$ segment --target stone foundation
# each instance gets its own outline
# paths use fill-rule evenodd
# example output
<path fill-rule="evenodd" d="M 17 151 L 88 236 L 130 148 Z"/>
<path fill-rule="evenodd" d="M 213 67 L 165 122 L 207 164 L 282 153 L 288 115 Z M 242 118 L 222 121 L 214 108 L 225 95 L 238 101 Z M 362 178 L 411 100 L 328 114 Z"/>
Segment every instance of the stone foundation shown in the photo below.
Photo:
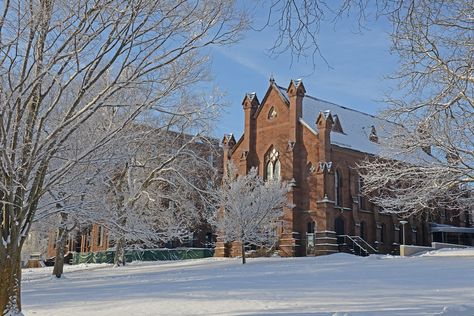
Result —
<path fill-rule="evenodd" d="M 216 244 L 214 251 L 214 257 L 229 257 L 228 249 L 228 245 L 224 242 L 222 241 L 217 241 Z"/>
<path fill-rule="evenodd" d="M 294 257 L 299 255 L 300 249 L 301 248 L 299 244 L 300 240 L 299 235 L 299 233 L 295 232 L 291 233 L 288 233 L 284 234 L 283 233 L 279 241 L 279 248 L 278 252 L 281 257 Z"/>

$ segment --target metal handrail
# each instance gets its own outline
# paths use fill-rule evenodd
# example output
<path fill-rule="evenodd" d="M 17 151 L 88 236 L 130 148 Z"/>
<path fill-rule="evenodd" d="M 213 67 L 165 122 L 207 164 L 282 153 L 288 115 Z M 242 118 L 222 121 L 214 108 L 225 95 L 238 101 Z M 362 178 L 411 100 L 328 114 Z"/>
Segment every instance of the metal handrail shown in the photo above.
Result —
<path fill-rule="evenodd" d="M 351 236 L 351 238 L 359 239 L 360 240 L 375 253 L 378 253 L 378 251 L 374 248 L 361 237 L 359 236 Z"/>
<path fill-rule="evenodd" d="M 368 244 L 364 239 L 359 236 L 340 235 L 335 236 L 337 237 L 341 237 L 349 239 L 352 242 L 353 246 L 353 251 L 355 251 L 354 246 L 354 244 L 362 250 L 367 254 L 369 254 L 369 251 L 357 242 L 356 240 L 361 241 L 369 248 L 375 253 L 378 253 L 378 251 Z"/>

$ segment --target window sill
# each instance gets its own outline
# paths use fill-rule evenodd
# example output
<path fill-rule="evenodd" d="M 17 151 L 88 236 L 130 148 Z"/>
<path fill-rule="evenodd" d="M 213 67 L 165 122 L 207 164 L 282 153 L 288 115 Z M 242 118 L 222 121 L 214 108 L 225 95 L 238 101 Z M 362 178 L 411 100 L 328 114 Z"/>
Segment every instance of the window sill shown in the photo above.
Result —
<path fill-rule="evenodd" d="M 334 205 L 334 208 L 341 211 L 351 211 L 352 209 L 350 208 L 339 206 Z"/>

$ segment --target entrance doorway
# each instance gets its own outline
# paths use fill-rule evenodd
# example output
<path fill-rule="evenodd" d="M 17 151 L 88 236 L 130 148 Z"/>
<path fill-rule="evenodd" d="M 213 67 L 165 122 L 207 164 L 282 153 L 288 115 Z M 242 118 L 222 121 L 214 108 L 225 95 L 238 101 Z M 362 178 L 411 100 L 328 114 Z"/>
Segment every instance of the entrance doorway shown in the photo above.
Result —
<path fill-rule="evenodd" d="M 343 244 L 344 242 L 344 237 L 340 236 L 343 235 L 345 235 L 344 224 L 344 220 L 340 217 L 339 217 L 335 219 L 335 230 L 338 244 Z"/>

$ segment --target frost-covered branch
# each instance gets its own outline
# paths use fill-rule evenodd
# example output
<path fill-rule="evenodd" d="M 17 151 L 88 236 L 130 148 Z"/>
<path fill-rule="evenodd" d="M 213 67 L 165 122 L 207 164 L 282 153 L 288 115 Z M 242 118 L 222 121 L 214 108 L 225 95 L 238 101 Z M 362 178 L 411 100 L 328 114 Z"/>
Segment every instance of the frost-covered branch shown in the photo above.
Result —
<path fill-rule="evenodd" d="M 240 242 L 242 246 L 242 253 L 243 263 L 245 263 L 245 245 L 248 244 L 258 246 L 263 246 L 271 248 L 277 240 L 277 229 L 281 224 L 281 218 L 283 214 L 283 208 L 289 206 L 287 198 L 287 194 L 290 190 L 289 184 L 276 181 L 269 181 L 265 182 L 258 174 L 256 169 L 252 168 L 247 175 L 236 176 L 234 165 L 229 165 L 229 176 L 225 178 L 222 188 L 219 191 L 218 198 L 221 208 L 216 216 L 218 230 L 226 242 Z"/>

